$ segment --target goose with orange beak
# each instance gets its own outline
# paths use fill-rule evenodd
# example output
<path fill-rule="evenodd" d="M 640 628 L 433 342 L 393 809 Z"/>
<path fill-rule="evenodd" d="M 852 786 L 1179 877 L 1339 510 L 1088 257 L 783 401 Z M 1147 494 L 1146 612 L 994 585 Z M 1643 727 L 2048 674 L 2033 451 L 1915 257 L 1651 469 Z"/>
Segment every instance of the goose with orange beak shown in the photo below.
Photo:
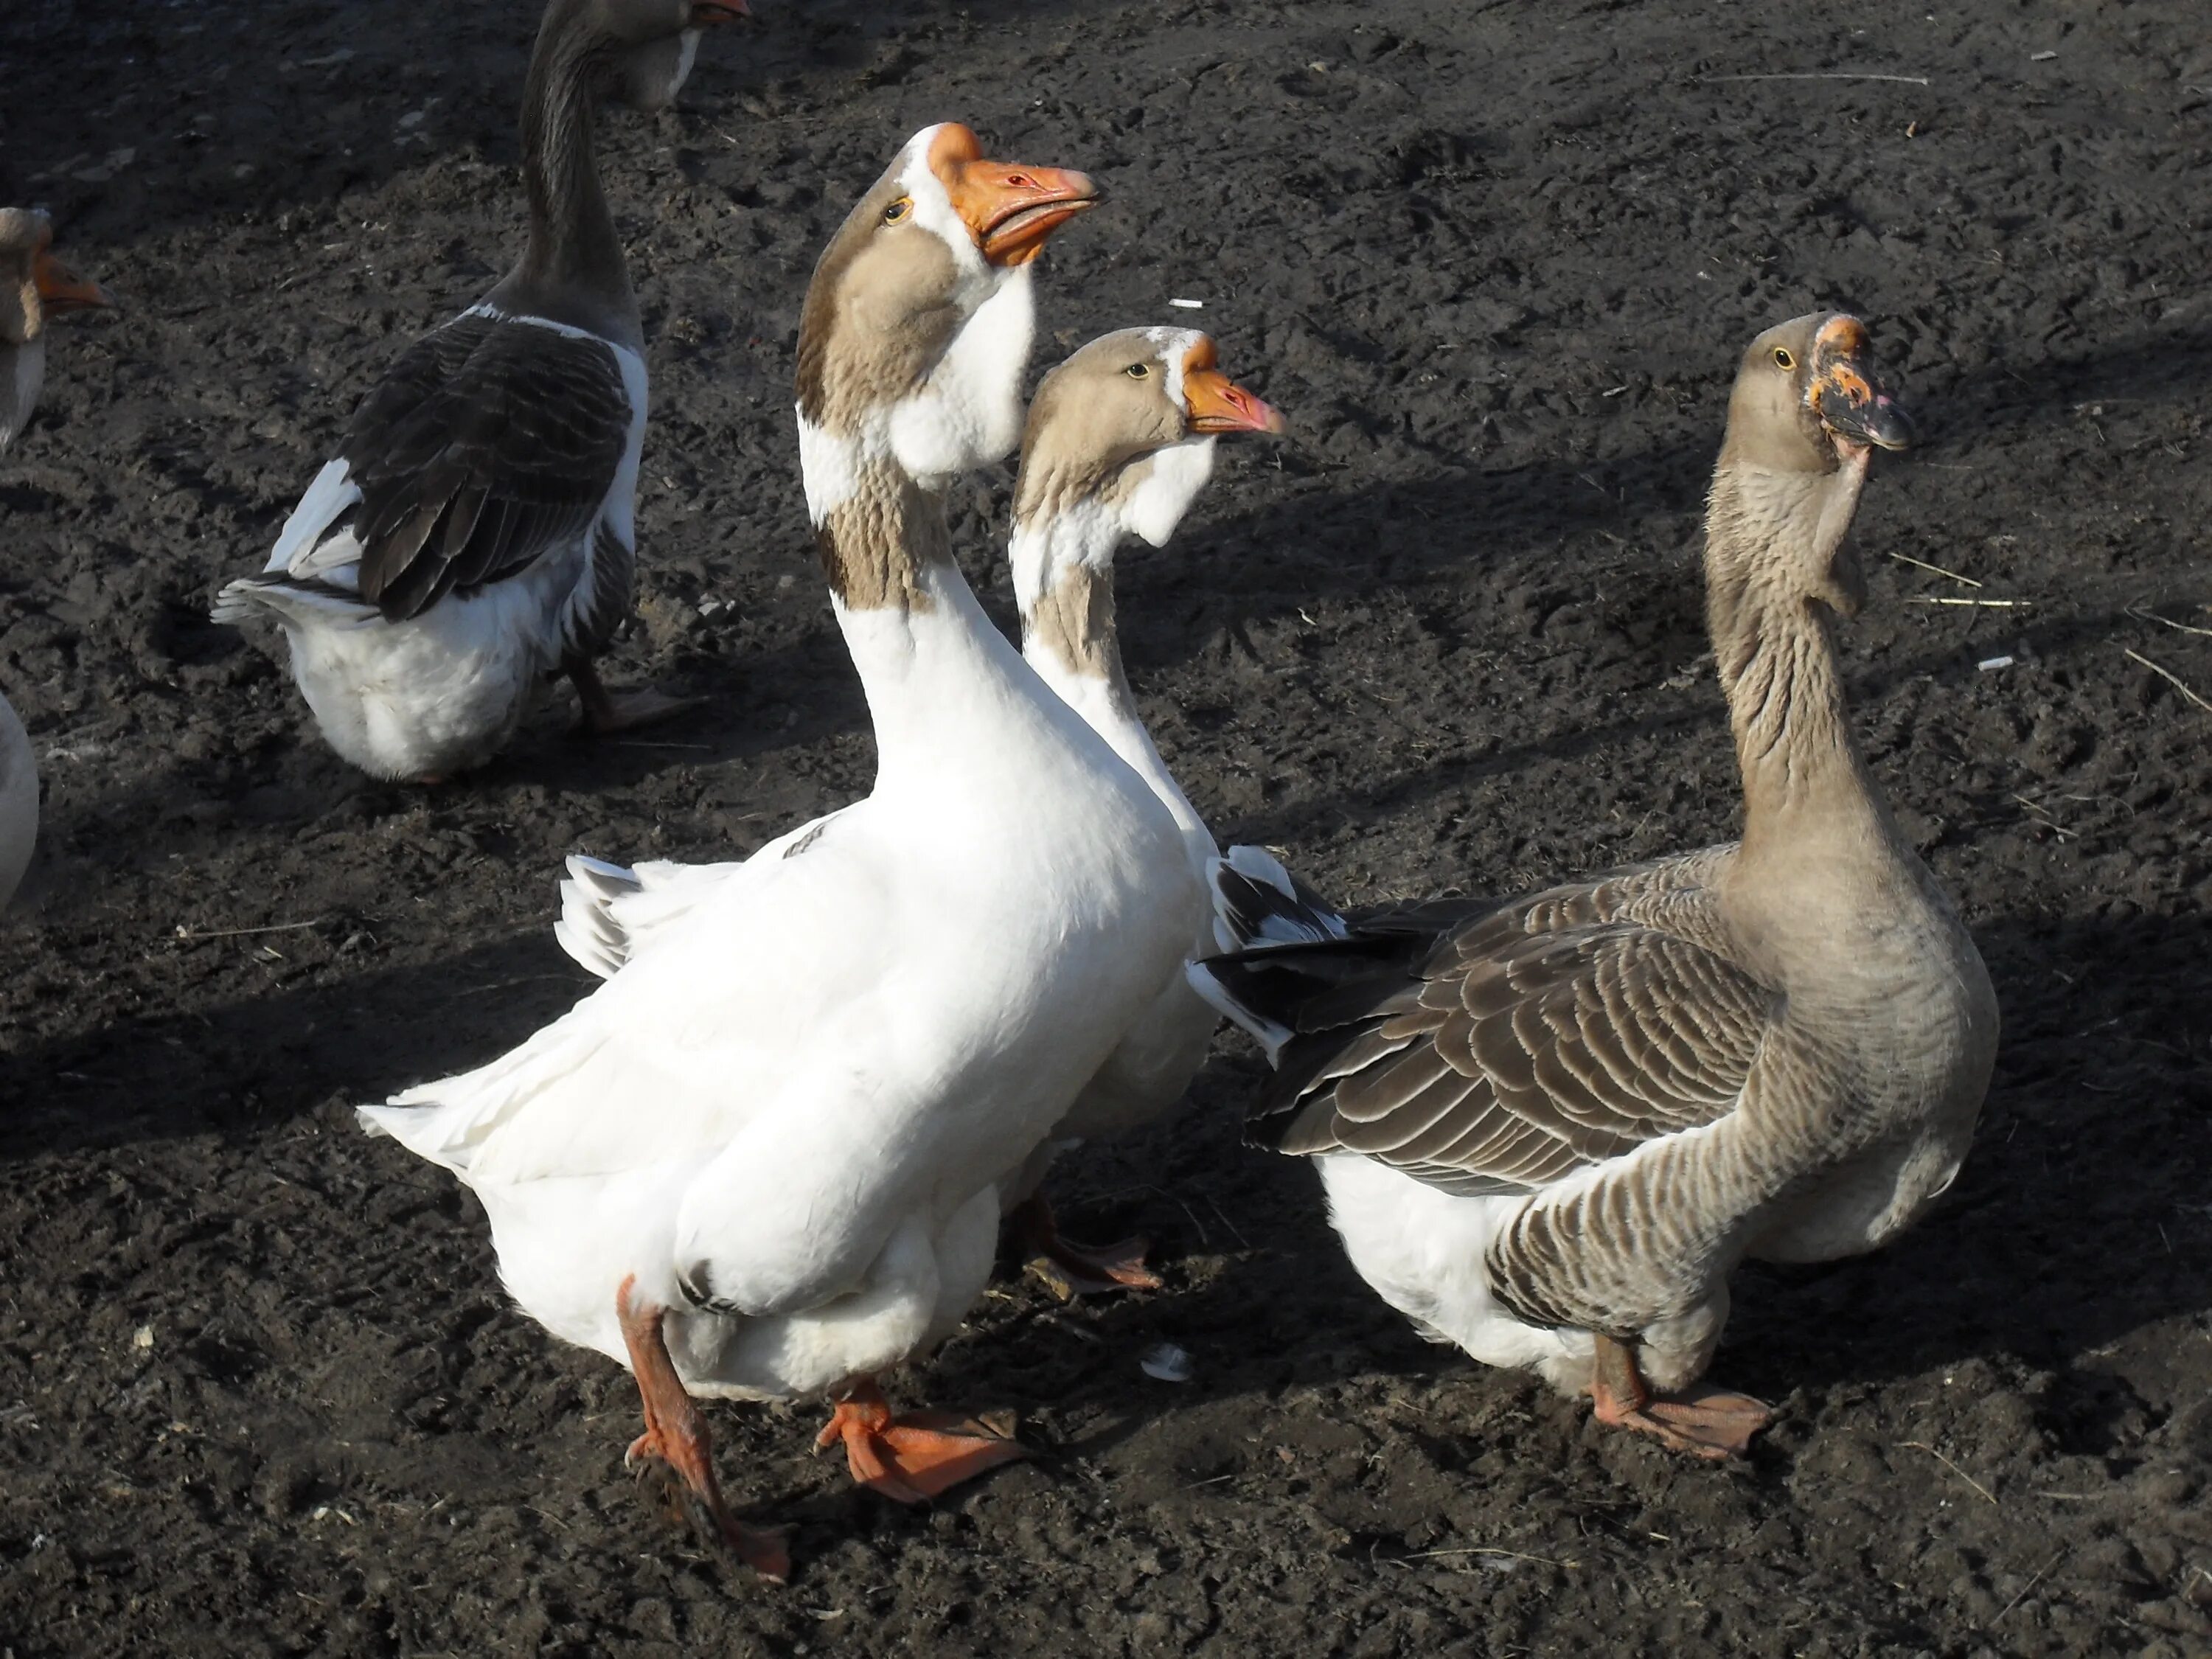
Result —
<path fill-rule="evenodd" d="M 894 1414 L 877 1378 L 940 1344 L 985 1289 L 995 1252 L 1001 1186 L 1011 1182 L 1184 957 L 1200 890 L 1172 811 L 1029 667 L 984 613 L 952 559 L 941 492 L 951 478 L 1011 447 L 1018 432 L 1020 375 L 1032 324 L 1029 273 L 1042 239 L 1097 198 L 1083 174 L 993 162 L 964 126 L 920 132 L 853 210 L 819 259 L 800 318 L 796 399 L 805 494 L 831 604 L 872 716 L 879 770 L 869 796 L 782 836 L 741 863 L 693 867 L 572 861 L 559 937 L 605 981 L 568 1014 L 497 1061 L 362 1111 L 367 1124 L 455 1171 L 483 1200 L 507 1291 L 548 1329 L 631 1368 L 646 1414 L 631 1461 L 660 1477 L 702 1534 L 775 1577 L 787 1565 L 781 1544 L 724 1507 L 694 1397 L 830 1400 L 821 1446 L 842 1449 L 853 1478 L 890 1499 L 914 1503 L 1023 1454 L 1019 1443 L 972 1420 Z"/>
<path fill-rule="evenodd" d="M 1519 897 L 1407 904 L 1348 922 L 1295 885 L 1269 855 L 1239 848 L 1213 870 L 1218 914 L 1243 948 L 1194 966 L 1193 983 L 1266 1047 L 1276 1073 L 1248 1119 L 1249 1140 L 1315 1160 L 1348 1257 L 1373 1289 L 1429 1334 L 1492 1364 L 1534 1368 L 1565 1392 L 1589 1396 L 1596 1419 L 1705 1459 L 1743 1455 L 1772 1412 L 1759 1401 L 1706 1384 L 1741 1261 L 1825 1261 L 1869 1251 L 1910 1227 L 1952 1183 L 1967 1152 L 1993 1067 L 1999 1011 L 1977 947 L 1884 799 L 1850 727 L 1835 635 L 1866 594 L 1848 534 L 1875 450 L 1906 448 L 1913 428 L 1878 379 L 1866 327 L 1850 315 L 1816 313 L 1765 330 L 1740 356 L 1709 497 L 1705 562 L 1708 623 L 1743 787 L 1741 839 Z"/>
<path fill-rule="evenodd" d="M 338 445 L 284 523 L 261 573 L 226 585 L 210 612 L 216 623 L 275 622 L 284 631 L 294 678 L 323 737 L 344 760 L 380 778 L 431 783 L 485 762 L 507 744 L 550 676 L 564 675 L 576 686 L 587 732 L 620 732 L 690 706 L 651 691 L 611 694 L 594 666 L 630 610 L 636 552 L 635 498 L 648 402 L 640 311 L 596 163 L 593 128 L 602 104 L 657 112 L 673 102 L 691 70 L 702 30 L 744 14 L 744 0 L 549 0 L 528 69 L 521 126 L 529 234 L 520 260 L 481 300 L 404 351 L 356 409 Z"/>
<path fill-rule="evenodd" d="M 1134 703 L 1119 650 L 1113 570 L 1116 549 L 1129 538 L 1164 547 L 1212 476 L 1218 437 L 1282 432 L 1281 416 L 1220 370 L 1213 341 L 1198 331 L 1158 327 L 1120 331 L 1087 344 L 1044 378 L 1032 402 L 1025 432 L 1009 552 L 1022 621 L 1023 656 L 1047 685 L 1083 718 L 1150 787 L 1176 818 L 1192 869 L 1202 877 L 1218 850 L 1205 823 L 1163 761 Z M 1178 963 L 1010 1189 L 1008 1223 L 1031 1267 L 1063 1296 L 1118 1287 L 1158 1288 L 1141 1238 L 1091 1248 L 1061 1237 L 1040 1183 L 1052 1159 L 1077 1143 L 1130 1133 L 1175 1107 L 1203 1061 L 1219 1015 L 1193 990 Z M 1186 936 L 1199 951 L 1212 946 L 1212 909 L 1201 897 L 1185 916 Z"/>
<path fill-rule="evenodd" d="M 79 278 L 53 255 L 52 223 L 43 211 L 0 208 L 0 453 L 3 453 L 31 418 L 43 388 L 48 322 L 84 309 L 110 307 L 113 302 L 98 284 Z M 40 785 L 32 744 L 14 708 L 0 695 L 0 908 L 7 905 L 27 866 L 35 840 L 39 817 Z"/>
<path fill-rule="evenodd" d="M 28 422 L 43 389 L 49 321 L 86 310 L 111 307 L 114 301 L 99 284 L 78 277 L 53 255 L 52 222 L 41 210 L 0 208 L 0 452 L 4 452 Z"/>

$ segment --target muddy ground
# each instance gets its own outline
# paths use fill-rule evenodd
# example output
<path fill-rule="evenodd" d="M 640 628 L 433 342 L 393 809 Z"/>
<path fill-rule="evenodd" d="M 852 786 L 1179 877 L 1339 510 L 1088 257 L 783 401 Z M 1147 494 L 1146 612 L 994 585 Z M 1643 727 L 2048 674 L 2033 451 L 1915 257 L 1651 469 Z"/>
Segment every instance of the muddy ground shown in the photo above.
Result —
<path fill-rule="evenodd" d="M 2198 0 L 1788 7 L 1668 3 L 759 3 L 757 23 L 711 39 L 680 112 L 615 126 L 605 160 L 644 301 L 656 390 L 641 501 L 641 612 L 617 675 L 700 692 L 708 711 L 639 741 L 579 747 L 552 708 L 509 759 L 435 792 L 370 784 L 320 749 L 264 641 L 204 622 L 217 583 L 255 564 L 363 388 L 406 339 L 470 301 L 510 257 L 520 221 L 512 127 L 532 6 L 16 0 L 0 19 L 0 198 L 45 203 L 125 310 L 60 338 L 42 417 L 0 464 L 0 678 L 33 731 L 48 781 L 45 847 L 0 936 L 0 1650 L 15 1656 L 661 1653 L 2198 1655 L 2212 1652 L 2211 717 L 2130 651 L 2210 696 L 2212 47 Z M 620 1468 L 635 1395 L 604 1359 L 559 1348 L 501 1302 L 480 1212 L 447 1176 L 356 1130 L 348 1104 L 500 1052 L 586 983 L 550 939 L 554 875 L 567 853 L 726 858 L 866 787 L 871 744 L 807 544 L 787 404 L 794 324 L 811 261 L 849 200 L 914 127 L 957 115 L 1018 157 L 1091 168 L 1116 197 L 1048 256 L 1040 360 L 1126 323 L 1200 321 L 1297 432 L 1234 454 L 1176 544 L 1123 562 L 1131 672 L 1164 749 L 1224 839 L 1264 840 L 1344 898 L 1523 886 L 1727 836 L 1735 781 L 1700 619 L 1697 512 L 1735 355 L 1756 328 L 1820 305 L 1862 309 L 1932 439 L 1871 486 L 1859 526 L 1874 599 L 1847 639 L 1849 682 L 1877 774 L 1975 927 L 2003 999 L 2006 1036 L 1977 1152 L 1945 1206 L 1898 1248 L 1832 1268 L 1744 1271 L 1717 1375 L 1783 1407 L 1747 1466 L 1715 1470 L 1591 1426 L 1585 1409 L 1420 1342 L 1345 1267 L 1304 1168 L 1237 1146 L 1257 1059 L 1226 1039 L 1178 1121 L 1075 1160 L 1055 1181 L 1075 1231 L 1151 1232 L 1171 1290 L 1068 1308 L 1012 1279 L 899 1395 L 1017 1409 L 1042 1455 L 921 1514 L 893 1509 L 806 1452 L 816 1412 L 715 1408 L 724 1476 L 747 1513 L 793 1525 L 797 1579 L 775 1590 L 694 1553 L 643 1509 Z M 971 574 L 1005 611 L 1001 478 L 959 503 Z M 1153 1382 L 1137 1357 L 1163 1340 L 1191 1351 L 1191 1382 Z"/>

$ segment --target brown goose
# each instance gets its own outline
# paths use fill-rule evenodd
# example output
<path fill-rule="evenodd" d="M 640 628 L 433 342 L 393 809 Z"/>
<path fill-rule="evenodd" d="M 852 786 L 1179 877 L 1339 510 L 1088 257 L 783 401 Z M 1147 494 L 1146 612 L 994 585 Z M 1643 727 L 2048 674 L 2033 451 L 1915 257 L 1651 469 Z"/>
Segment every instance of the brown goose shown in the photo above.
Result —
<path fill-rule="evenodd" d="M 1863 576 L 1844 542 L 1875 447 L 1905 447 L 1911 428 L 1874 379 L 1864 328 L 1850 316 L 1820 313 L 1770 329 L 1743 356 L 1709 501 L 1708 615 L 1745 789 L 1743 840 L 1494 905 L 1418 906 L 1350 924 L 1289 896 L 1280 866 L 1243 848 L 1216 868 L 1217 912 L 1245 939 L 1278 940 L 1194 968 L 1194 982 L 1267 1047 L 1278 1069 L 1249 1125 L 1255 1142 L 1319 1159 L 1334 1223 L 1368 1283 L 1430 1333 L 1491 1364 L 1533 1367 L 1568 1392 L 1589 1391 L 1600 1418 L 1707 1456 L 1739 1453 L 1771 1414 L 1756 1401 L 1697 1386 L 1720 1336 L 1738 1260 L 1823 1261 L 1869 1250 L 1899 1232 L 1950 1184 L 1966 1153 L 1990 1073 L 1999 1022 L 1993 992 L 1973 944 L 1881 799 L 1849 726 L 1832 630 L 1863 601 Z"/>
<path fill-rule="evenodd" d="M 592 112 L 602 100 L 650 111 L 672 103 L 690 70 L 700 28 L 744 14 L 744 0 L 550 0 L 528 69 L 522 127 L 530 234 L 520 261 L 481 301 L 404 352 L 356 412 L 338 447 L 293 510 L 261 574 L 228 584 L 210 614 L 225 623 L 266 615 L 285 629 L 295 677 L 325 738 L 343 758 L 377 776 L 427 781 L 484 762 L 509 740 L 548 672 L 565 672 L 577 686 L 590 730 L 622 730 L 685 706 L 649 692 L 610 696 L 592 666 L 629 606 L 635 568 L 635 485 L 647 417 L 647 375 L 638 308 L 595 163 Z"/>
<path fill-rule="evenodd" d="M 0 452 L 4 452 L 30 420 L 43 386 L 48 321 L 83 309 L 112 306 L 112 301 L 98 284 L 78 278 L 52 254 L 52 231 L 47 215 L 36 210 L 0 209 Z"/>

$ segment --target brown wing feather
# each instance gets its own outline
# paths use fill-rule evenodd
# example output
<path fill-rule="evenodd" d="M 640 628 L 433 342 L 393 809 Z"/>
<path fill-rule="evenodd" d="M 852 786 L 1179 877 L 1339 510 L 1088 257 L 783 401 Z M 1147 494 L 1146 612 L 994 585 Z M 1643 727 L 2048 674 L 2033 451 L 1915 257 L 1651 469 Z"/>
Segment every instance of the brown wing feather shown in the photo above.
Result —
<path fill-rule="evenodd" d="M 450 592 L 467 592 L 513 574 L 592 526 L 614 484 L 629 437 L 630 403 L 616 354 L 605 343 L 518 322 L 470 313 L 423 338 L 404 355 L 356 413 L 339 449 L 363 495 L 352 520 L 361 545 L 360 592 L 392 621 L 418 616 Z"/>
<path fill-rule="evenodd" d="M 1276 1085 L 1255 1113 L 1255 1136 L 1285 1151 L 1363 1152 L 1452 1191 L 1503 1191 L 1538 1188 L 1663 1136 L 1717 1120 L 1733 1109 L 1778 1001 L 1776 993 L 1714 951 L 1665 927 L 1619 916 L 1612 895 L 1569 889 L 1472 918 L 1443 933 L 1408 977 L 1402 968 L 1370 981 L 1364 1019 L 1346 984 L 1329 988 L 1329 1023 L 1296 1022 Z"/>

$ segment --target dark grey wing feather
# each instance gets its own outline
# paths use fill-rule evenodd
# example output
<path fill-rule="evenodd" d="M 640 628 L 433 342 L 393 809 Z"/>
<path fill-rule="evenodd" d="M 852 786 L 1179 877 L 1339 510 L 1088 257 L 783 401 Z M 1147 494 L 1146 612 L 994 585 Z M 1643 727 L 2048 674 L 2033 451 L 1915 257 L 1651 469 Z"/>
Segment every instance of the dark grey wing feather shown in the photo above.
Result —
<path fill-rule="evenodd" d="M 360 594 L 394 622 L 418 616 L 451 592 L 467 592 L 517 574 L 551 549 L 580 537 L 600 514 L 619 472 L 631 422 L 630 400 L 614 349 L 604 342 L 514 320 L 468 314 L 437 331 L 406 351 L 355 414 L 339 450 L 362 495 L 350 521 L 361 544 Z M 596 594 L 589 607 L 595 618 L 605 605 Z"/>
<path fill-rule="evenodd" d="M 1717 1120 L 1734 1108 L 1779 1001 L 1773 990 L 1707 946 L 1641 921 L 1603 916 L 1603 908 L 1556 893 L 1511 906 L 1449 916 L 1419 954 L 1355 934 L 1334 951 L 1340 974 L 1315 968 L 1328 945 L 1297 945 L 1307 996 L 1281 995 L 1267 1011 L 1293 1033 L 1247 1128 L 1249 1139 L 1289 1152 L 1361 1152 L 1455 1193 L 1530 1191 L 1665 1135 Z M 1273 963 L 1279 994 L 1292 952 L 1254 952 L 1242 958 L 1255 979 Z"/>

